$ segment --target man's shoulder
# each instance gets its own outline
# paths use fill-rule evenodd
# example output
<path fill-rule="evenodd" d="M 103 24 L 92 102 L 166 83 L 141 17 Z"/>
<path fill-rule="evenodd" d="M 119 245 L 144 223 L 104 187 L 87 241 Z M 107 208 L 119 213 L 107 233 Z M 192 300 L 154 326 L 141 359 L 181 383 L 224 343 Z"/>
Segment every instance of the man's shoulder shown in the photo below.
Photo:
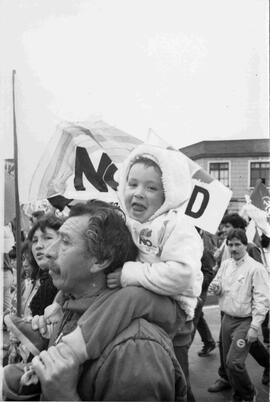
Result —
<path fill-rule="evenodd" d="M 260 262 L 249 254 L 247 253 L 246 257 L 246 261 L 248 262 L 250 266 L 250 270 L 254 271 L 263 269 L 263 270 L 265 269 L 262 263 Z"/>
<path fill-rule="evenodd" d="M 146 344 L 152 344 L 152 349 L 164 349 L 168 353 L 172 355 L 172 344 L 170 339 L 165 331 L 157 325 L 154 324 L 142 318 L 138 318 L 133 320 L 130 325 L 117 336 L 106 348 L 101 356 L 101 360 L 106 360 L 112 353 L 121 350 L 125 350 L 125 354 L 130 349 L 133 354 L 134 350 L 134 346 L 139 347 L 141 346 L 142 350 L 143 350 Z"/>
<path fill-rule="evenodd" d="M 132 323 L 124 330 L 107 346 L 99 357 L 93 361 L 87 361 L 84 365 L 84 371 L 81 378 L 81 392 L 85 394 L 87 398 L 81 400 L 89 400 L 89 395 L 93 394 L 98 398 L 93 400 L 145 400 L 150 391 L 153 395 L 151 400 L 163 400 L 164 395 L 171 395 L 164 400 L 174 400 L 172 397 L 172 385 L 173 381 L 178 381 L 181 376 L 178 363 L 174 354 L 172 343 L 164 331 L 160 328 L 144 319 L 140 318 L 132 321 Z M 136 385 L 134 389 L 134 373 L 136 373 Z M 156 392 L 161 393 L 157 399 Z"/>
<path fill-rule="evenodd" d="M 260 248 L 258 246 L 251 242 L 250 241 L 247 245 L 247 251 L 250 257 L 252 257 L 252 258 L 260 263 L 262 263 L 262 260 Z"/>
<path fill-rule="evenodd" d="M 163 344 L 167 345 L 167 343 L 172 344 L 167 334 L 163 329 L 156 325 L 143 318 L 137 318 L 132 321 L 128 327 L 124 330 L 116 337 L 112 343 L 115 345 L 128 340 L 131 339 L 134 341 L 144 339 L 142 340 L 154 341 Z"/>
<path fill-rule="evenodd" d="M 156 362 L 151 362 L 154 355 L 155 357 L 155 361 L 164 361 L 164 363 L 170 361 L 173 366 L 177 367 L 177 362 L 173 350 L 172 342 L 165 331 L 157 325 L 153 324 L 142 318 L 138 318 L 133 320 L 130 325 L 111 341 L 96 360 L 92 361 L 87 361 L 84 366 L 85 375 L 95 378 L 97 374 L 103 378 L 104 373 L 109 369 L 110 370 L 119 369 L 119 366 L 134 364 L 138 366 L 144 367 L 144 364 L 151 364 L 154 370 L 156 366 Z M 125 374 L 123 371 L 123 377 Z"/>
<path fill-rule="evenodd" d="M 254 256 L 247 252 L 246 255 L 246 260 L 254 262 L 252 263 L 255 264 L 261 266 L 259 265 L 263 265 L 261 262 L 254 258 Z"/>
<path fill-rule="evenodd" d="M 219 270 L 222 270 L 229 266 L 233 265 L 233 260 L 230 256 L 229 258 L 223 260 L 221 263 Z"/>

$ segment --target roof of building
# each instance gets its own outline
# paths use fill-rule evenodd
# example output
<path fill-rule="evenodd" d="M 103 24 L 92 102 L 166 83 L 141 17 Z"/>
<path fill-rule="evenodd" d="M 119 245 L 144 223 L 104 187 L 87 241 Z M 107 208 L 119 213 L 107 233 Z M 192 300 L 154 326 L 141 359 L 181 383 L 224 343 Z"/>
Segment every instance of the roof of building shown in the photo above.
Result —
<path fill-rule="evenodd" d="M 246 156 L 253 157 L 270 157 L 270 139 L 265 138 L 261 139 L 252 139 L 230 140 L 202 141 L 179 149 L 184 154 L 194 160 L 203 158 L 220 157 L 241 157 Z"/>

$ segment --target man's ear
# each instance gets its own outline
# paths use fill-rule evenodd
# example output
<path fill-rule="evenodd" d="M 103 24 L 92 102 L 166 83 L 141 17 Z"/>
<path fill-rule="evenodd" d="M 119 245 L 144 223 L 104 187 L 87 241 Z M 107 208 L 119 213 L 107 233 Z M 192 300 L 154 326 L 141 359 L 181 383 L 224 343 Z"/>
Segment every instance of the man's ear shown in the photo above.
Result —
<path fill-rule="evenodd" d="M 90 270 L 91 273 L 96 273 L 105 269 L 110 265 L 111 261 L 110 259 L 107 259 L 102 262 L 97 262 L 97 261 L 91 265 Z"/>

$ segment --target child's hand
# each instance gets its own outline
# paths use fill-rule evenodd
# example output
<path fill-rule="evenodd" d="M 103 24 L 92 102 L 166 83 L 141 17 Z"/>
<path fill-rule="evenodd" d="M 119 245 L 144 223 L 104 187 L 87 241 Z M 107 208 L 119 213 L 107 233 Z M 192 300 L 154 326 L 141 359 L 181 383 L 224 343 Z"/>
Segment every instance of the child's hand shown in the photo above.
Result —
<path fill-rule="evenodd" d="M 60 321 L 63 315 L 63 312 L 61 306 L 57 303 L 55 302 L 50 305 L 46 307 L 44 311 L 44 315 L 40 316 L 37 315 L 32 318 L 32 329 L 35 330 L 39 330 L 40 334 L 44 337 L 49 339 L 51 337 L 53 330 L 53 325 Z"/>
<path fill-rule="evenodd" d="M 122 268 L 120 268 L 109 274 L 107 276 L 107 287 L 111 289 L 118 288 L 116 287 L 121 287 L 121 276 Z"/>
<path fill-rule="evenodd" d="M 45 308 L 44 313 L 44 318 L 47 324 L 54 324 L 58 322 L 62 319 L 63 313 L 61 306 L 57 303 L 55 302 Z"/>
<path fill-rule="evenodd" d="M 44 316 L 35 315 L 32 320 L 32 329 L 35 330 L 39 330 L 40 334 L 44 337 L 48 337 L 49 338 L 48 330 L 48 326 L 45 319 L 44 320 Z"/>

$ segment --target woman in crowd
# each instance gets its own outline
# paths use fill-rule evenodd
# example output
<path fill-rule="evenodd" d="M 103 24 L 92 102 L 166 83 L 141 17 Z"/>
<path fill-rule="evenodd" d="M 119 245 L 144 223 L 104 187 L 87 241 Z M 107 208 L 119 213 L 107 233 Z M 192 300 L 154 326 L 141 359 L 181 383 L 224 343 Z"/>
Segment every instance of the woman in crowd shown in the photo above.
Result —
<path fill-rule="evenodd" d="M 40 284 L 37 291 L 33 297 L 29 305 L 32 316 L 37 315 L 43 315 L 45 308 L 52 303 L 57 292 L 57 290 L 54 286 L 51 278 L 49 274 L 49 262 L 46 256 L 46 248 L 52 244 L 58 236 L 58 230 L 64 221 L 52 214 L 46 214 L 35 223 L 29 232 L 28 236 L 28 240 L 31 244 L 31 251 L 34 259 L 39 268 L 39 280 Z"/>
<path fill-rule="evenodd" d="M 22 279 L 22 301 L 21 308 L 23 319 L 27 319 L 31 316 L 40 315 L 44 315 L 44 309 L 53 302 L 57 290 L 54 286 L 51 278 L 49 274 L 49 262 L 46 256 L 46 250 L 55 240 L 58 236 L 58 230 L 64 221 L 52 214 L 47 214 L 38 220 L 29 231 L 27 241 L 23 244 L 22 251 Z M 21 360 L 21 358 L 25 359 L 24 354 L 20 347 L 17 337 L 19 337 L 15 326 L 20 325 L 20 321 L 14 324 L 10 318 L 11 325 L 10 329 L 11 333 L 8 363 L 13 363 Z"/>

